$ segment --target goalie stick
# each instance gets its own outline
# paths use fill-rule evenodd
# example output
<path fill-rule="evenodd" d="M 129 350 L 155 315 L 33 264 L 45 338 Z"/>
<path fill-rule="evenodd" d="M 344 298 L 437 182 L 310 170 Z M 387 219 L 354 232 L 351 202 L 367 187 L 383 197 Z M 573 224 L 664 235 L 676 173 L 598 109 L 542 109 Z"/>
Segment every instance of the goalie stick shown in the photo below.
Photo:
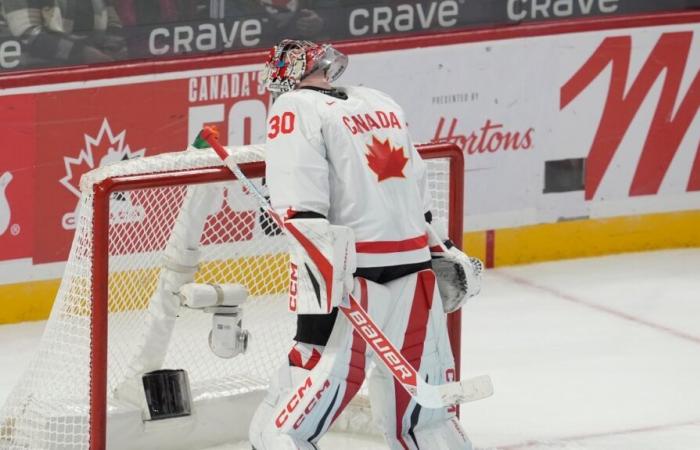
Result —
<path fill-rule="evenodd" d="M 340 311 L 345 315 L 353 328 L 372 349 L 377 359 L 388 368 L 394 377 L 419 404 L 428 408 L 437 408 L 479 400 L 493 395 L 492 383 L 488 374 L 464 380 L 437 385 L 431 384 L 423 380 L 418 373 L 372 319 L 367 312 L 351 294 L 348 297 L 348 304 L 339 306 Z M 281 229 L 285 229 L 284 223 L 271 206 L 269 202 L 253 183 L 243 173 L 235 160 L 218 141 L 218 131 L 206 126 L 200 133 L 200 137 L 208 142 L 224 163 L 255 197 L 259 204 L 269 215 Z"/>

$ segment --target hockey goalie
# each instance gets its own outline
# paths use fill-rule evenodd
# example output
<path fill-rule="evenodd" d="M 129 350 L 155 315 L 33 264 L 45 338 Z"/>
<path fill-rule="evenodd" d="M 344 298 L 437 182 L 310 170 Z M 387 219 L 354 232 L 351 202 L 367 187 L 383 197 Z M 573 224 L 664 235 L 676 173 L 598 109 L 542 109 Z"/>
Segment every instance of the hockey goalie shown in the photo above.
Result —
<path fill-rule="evenodd" d="M 331 46 L 285 39 L 272 49 L 263 73 L 266 85 L 276 99 L 269 113 L 266 149 L 266 176 L 272 207 L 281 214 L 291 250 L 289 309 L 298 315 L 295 341 L 250 424 L 250 440 L 256 450 L 313 449 L 369 376 L 369 394 L 374 418 L 392 449 L 471 449 L 471 443 L 450 408 L 422 408 L 394 378 L 386 365 L 373 363 L 375 356 L 338 308 L 349 294 L 354 296 L 424 380 L 437 385 L 452 380 L 454 363 L 447 332 L 446 313 L 455 311 L 480 290 L 481 263 L 456 249 L 432 221 L 425 166 L 411 141 L 402 109 L 386 94 L 366 87 L 335 87 L 331 85 L 346 69 L 348 58 Z"/>

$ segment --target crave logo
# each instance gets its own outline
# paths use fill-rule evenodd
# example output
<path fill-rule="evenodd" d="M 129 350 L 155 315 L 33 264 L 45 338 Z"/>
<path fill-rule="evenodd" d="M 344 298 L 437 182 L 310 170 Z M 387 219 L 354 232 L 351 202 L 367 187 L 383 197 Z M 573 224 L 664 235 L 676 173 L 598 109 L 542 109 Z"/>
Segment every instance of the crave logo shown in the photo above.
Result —
<path fill-rule="evenodd" d="M 662 79 L 661 90 L 650 125 L 647 130 L 640 157 L 629 190 L 629 196 L 656 195 L 672 161 L 697 114 L 700 103 L 700 72 L 685 74 L 693 37 L 693 31 L 663 33 L 635 76 L 630 74 L 630 62 L 632 54 L 632 36 L 616 36 L 606 38 L 582 66 L 560 89 L 560 110 L 564 109 L 575 99 L 584 93 L 587 87 L 610 70 L 610 78 L 603 112 L 586 160 L 585 183 L 585 200 L 593 199 L 610 164 L 631 124 L 657 79 Z M 700 191 L 700 144 L 689 174 L 686 191 Z M 680 96 L 680 85 L 688 86 L 684 95 Z M 687 76 L 693 79 L 688 84 Z"/>
<path fill-rule="evenodd" d="M 369 5 L 351 10 L 348 16 L 348 30 L 352 36 L 377 35 L 375 34 L 425 30 L 439 28 L 450 28 L 457 25 L 461 13 L 460 9 L 465 9 L 465 0 L 434 0 L 430 1 L 410 2 L 383 5 Z"/>
<path fill-rule="evenodd" d="M 126 129 L 117 134 L 113 132 L 106 117 L 95 137 L 85 133 L 84 138 L 85 147 L 79 151 L 78 157 L 63 157 L 66 176 L 59 180 L 62 185 L 80 199 L 80 179 L 82 175 L 93 169 L 117 162 L 145 156 L 146 148 L 132 151 L 126 141 Z M 133 222 L 142 220 L 144 215 L 143 208 L 137 207 L 131 204 L 127 193 L 121 193 L 114 197 L 110 207 L 110 222 L 115 223 Z M 62 215 L 62 225 L 65 230 L 75 230 L 79 204 L 77 203 L 76 210 Z"/>

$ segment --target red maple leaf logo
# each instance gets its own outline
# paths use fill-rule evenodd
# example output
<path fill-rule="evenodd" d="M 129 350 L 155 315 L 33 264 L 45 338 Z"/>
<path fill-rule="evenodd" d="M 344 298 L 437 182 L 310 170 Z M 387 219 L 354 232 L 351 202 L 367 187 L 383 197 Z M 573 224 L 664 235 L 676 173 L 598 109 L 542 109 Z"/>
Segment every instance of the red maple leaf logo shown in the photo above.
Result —
<path fill-rule="evenodd" d="M 378 182 L 394 177 L 405 178 L 403 170 L 409 159 L 404 156 L 403 147 L 393 148 L 388 139 L 382 142 L 373 136 L 371 145 L 366 145 L 369 151 L 366 155 L 368 163 L 370 169 L 378 175 Z"/>

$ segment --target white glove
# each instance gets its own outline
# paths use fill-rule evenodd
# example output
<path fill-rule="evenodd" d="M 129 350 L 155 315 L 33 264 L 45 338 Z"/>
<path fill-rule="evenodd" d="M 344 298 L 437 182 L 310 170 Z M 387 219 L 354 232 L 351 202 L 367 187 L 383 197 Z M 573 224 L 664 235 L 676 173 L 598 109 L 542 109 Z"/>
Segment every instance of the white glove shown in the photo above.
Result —
<path fill-rule="evenodd" d="M 478 258 L 470 257 L 453 246 L 445 251 L 432 253 L 432 264 L 436 277 L 445 312 L 449 313 L 457 310 L 470 298 L 477 295 L 481 288 L 481 274 L 484 266 Z"/>
<path fill-rule="evenodd" d="M 457 310 L 470 298 L 478 294 L 481 288 L 481 276 L 483 269 L 483 264 L 479 259 L 470 257 L 456 247 L 447 239 L 442 239 L 438 234 L 433 226 L 428 225 L 429 243 L 431 251 L 433 271 L 435 272 L 439 291 L 442 299 L 444 312 L 449 313 Z"/>

